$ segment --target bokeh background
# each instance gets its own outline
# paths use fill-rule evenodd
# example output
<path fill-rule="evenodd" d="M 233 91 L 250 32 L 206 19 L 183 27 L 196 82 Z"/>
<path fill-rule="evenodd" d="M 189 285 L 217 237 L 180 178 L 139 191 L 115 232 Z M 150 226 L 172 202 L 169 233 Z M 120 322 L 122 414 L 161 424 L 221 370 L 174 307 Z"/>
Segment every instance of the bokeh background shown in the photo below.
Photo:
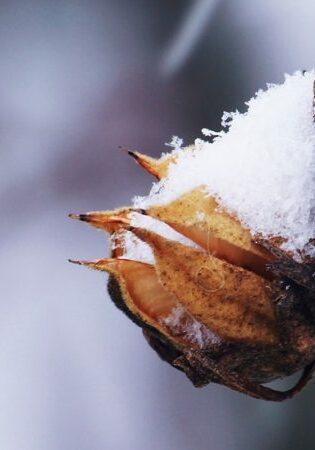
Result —
<path fill-rule="evenodd" d="M 283 404 L 272 404 L 254 400 L 216 385 L 197 390 L 179 373 L 158 359 L 146 344 L 139 329 L 129 322 L 112 304 L 106 293 L 106 276 L 67 263 L 68 258 L 95 258 L 107 255 L 106 235 L 67 219 L 67 213 L 126 206 L 134 194 L 147 194 L 153 180 L 117 148 L 122 145 L 158 156 L 174 133 L 188 144 L 201 135 L 201 127 L 219 129 L 222 110 L 244 110 L 243 102 L 268 82 L 281 82 L 285 73 L 314 66 L 315 46 L 314 41 L 315 3 L 311 0 L 255 0 L 176 0 L 90 1 L 76 0 L 0 0 L 0 199 L 1 204 L 0 239 L 1 292 L 0 315 L 0 448 L 6 450 L 205 450 L 315 449 L 314 417 L 315 383 L 295 399 Z"/>

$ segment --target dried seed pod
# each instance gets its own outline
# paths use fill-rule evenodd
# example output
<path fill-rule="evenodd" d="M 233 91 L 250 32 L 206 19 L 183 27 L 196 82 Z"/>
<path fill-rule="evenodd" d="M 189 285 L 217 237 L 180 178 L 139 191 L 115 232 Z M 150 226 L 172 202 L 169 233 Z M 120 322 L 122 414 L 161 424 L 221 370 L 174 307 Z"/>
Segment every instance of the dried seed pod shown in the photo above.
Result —
<path fill-rule="evenodd" d="M 240 203 L 238 212 L 233 205 L 234 198 L 229 197 L 220 177 L 216 180 L 216 170 L 209 184 L 203 182 L 205 159 L 197 145 L 175 151 L 157 160 L 137 152 L 129 152 L 141 166 L 160 181 L 153 191 L 153 197 L 136 203 L 135 207 L 70 216 L 110 233 L 112 245 L 112 258 L 78 263 L 110 274 L 108 288 L 113 301 L 141 328 L 148 342 L 161 358 L 185 373 L 195 386 L 202 386 L 211 382 L 219 383 L 257 398 L 280 401 L 290 398 L 300 391 L 311 378 L 315 365 L 315 307 L 314 252 L 307 247 L 313 245 L 309 230 L 309 222 L 296 223 L 292 199 L 283 199 L 283 209 L 278 197 L 270 199 L 270 217 L 264 216 L 266 223 L 257 223 L 257 217 L 265 208 L 264 186 L 253 186 L 252 171 L 243 172 L 251 184 L 248 194 L 253 209 L 248 211 L 247 198 Z M 294 373 L 300 369 L 304 371 L 297 384 L 287 392 L 276 391 L 261 384 Z M 188 162 L 197 174 L 193 183 L 184 179 L 185 188 L 177 190 L 181 182 L 179 169 Z M 229 144 L 233 128 L 226 137 L 222 136 L 216 145 Z M 276 193 L 283 179 L 276 173 L 273 189 Z M 308 85 L 301 75 L 298 81 L 308 93 Z M 243 120 L 250 121 L 256 113 L 249 112 Z M 311 219 L 315 205 L 308 201 Z M 211 194 L 211 181 L 219 189 Z M 277 230 L 283 222 L 283 234 Z M 287 146 L 288 153 L 292 148 L 291 144 Z M 235 172 L 230 168 L 229 177 Z"/>

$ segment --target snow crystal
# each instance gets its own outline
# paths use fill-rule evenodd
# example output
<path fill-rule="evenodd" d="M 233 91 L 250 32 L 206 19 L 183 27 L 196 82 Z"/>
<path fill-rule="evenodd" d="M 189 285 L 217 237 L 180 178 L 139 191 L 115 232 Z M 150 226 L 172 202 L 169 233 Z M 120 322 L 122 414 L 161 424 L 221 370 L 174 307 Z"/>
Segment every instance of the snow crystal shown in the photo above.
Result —
<path fill-rule="evenodd" d="M 130 231 L 126 230 L 121 230 L 123 231 L 116 232 L 114 236 L 115 238 L 119 233 L 120 240 L 120 244 L 123 248 L 123 254 L 121 258 L 130 260 L 139 261 L 150 264 L 154 264 L 155 260 L 153 252 L 149 245 L 141 240 Z M 116 248 L 115 247 L 115 242 L 113 238 L 112 243 L 112 249 Z"/>
<path fill-rule="evenodd" d="M 178 137 L 179 136 L 172 136 L 172 138 L 170 142 L 169 143 L 165 143 L 165 145 L 171 147 L 175 150 L 180 150 L 182 147 L 183 143 L 183 139 Z"/>
<path fill-rule="evenodd" d="M 280 85 L 268 85 L 265 91 L 259 90 L 254 97 L 246 103 L 248 110 L 243 114 L 237 112 L 223 114 L 222 121 L 223 130 L 216 132 L 204 129 L 203 133 L 207 136 L 211 136 L 212 142 L 196 139 L 194 152 L 178 150 L 176 163 L 170 164 L 168 176 L 154 185 L 149 196 L 136 198 L 134 202 L 136 207 L 145 208 L 154 205 L 167 203 L 198 186 L 204 185 L 210 195 L 214 196 L 222 207 L 238 217 L 242 224 L 250 229 L 253 235 L 260 234 L 265 237 L 280 236 L 285 240 L 283 248 L 294 253 L 296 257 L 304 248 L 310 255 L 315 256 L 314 246 L 306 246 L 315 233 L 315 130 L 313 114 L 313 95 L 314 71 L 301 73 L 297 72 L 292 75 L 286 75 L 284 83 Z"/>
<path fill-rule="evenodd" d="M 201 349 L 205 347 L 210 344 L 220 343 L 220 338 L 211 331 L 203 324 L 190 315 L 180 303 L 177 306 L 173 308 L 171 312 L 168 316 L 161 319 L 161 322 L 168 326 L 172 330 L 172 334 L 176 336 L 184 336 L 187 340 L 193 344 L 197 344 Z"/>

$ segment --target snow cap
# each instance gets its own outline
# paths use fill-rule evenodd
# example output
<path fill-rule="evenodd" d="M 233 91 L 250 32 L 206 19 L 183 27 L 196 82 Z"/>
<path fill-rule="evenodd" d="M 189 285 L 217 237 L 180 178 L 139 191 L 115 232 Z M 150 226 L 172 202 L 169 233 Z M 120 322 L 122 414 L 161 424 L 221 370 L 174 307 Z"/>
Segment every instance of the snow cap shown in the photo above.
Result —
<path fill-rule="evenodd" d="M 315 131 L 313 97 L 314 71 L 286 75 L 284 83 L 279 85 L 269 84 L 265 91 L 260 90 L 246 103 L 247 111 L 242 114 L 237 111 L 232 113 L 224 113 L 222 117 L 222 131 L 216 132 L 203 128 L 203 134 L 210 137 L 211 141 L 196 138 L 194 150 L 187 152 L 178 145 L 180 141 L 176 141 L 176 162 L 170 164 L 167 177 L 154 184 L 149 195 L 145 197 L 136 197 L 133 204 L 138 208 L 145 208 L 155 205 L 168 203 L 185 193 L 201 185 L 205 186 L 208 193 L 216 198 L 220 206 L 238 218 L 244 226 L 250 230 L 253 236 L 258 234 L 266 238 L 275 237 L 282 237 L 285 241 L 282 247 L 293 253 L 296 259 L 302 250 L 311 256 L 315 255 L 315 247 L 307 244 L 315 235 Z"/>

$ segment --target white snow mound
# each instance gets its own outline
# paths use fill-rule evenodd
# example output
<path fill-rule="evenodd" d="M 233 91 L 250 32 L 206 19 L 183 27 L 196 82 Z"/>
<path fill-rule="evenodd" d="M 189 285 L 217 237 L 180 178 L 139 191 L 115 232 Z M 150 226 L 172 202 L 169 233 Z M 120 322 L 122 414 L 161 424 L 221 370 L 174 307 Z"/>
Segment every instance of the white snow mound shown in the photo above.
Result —
<path fill-rule="evenodd" d="M 223 114 L 222 121 L 223 130 L 217 133 L 203 128 L 203 135 L 212 137 L 212 142 L 196 139 L 195 150 L 189 153 L 177 147 L 177 161 L 170 166 L 168 176 L 153 185 L 151 192 L 147 197 L 136 197 L 133 204 L 138 208 L 146 208 L 153 205 L 167 203 L 198 186 L 205 185 L 210 195 L 216 196 L 220 205 L 238 218 L 255 235 L 259 233 L 266 238 L 280 236 L 285 239 L 284 249 L 293 252 L 295 256 L 307 249 L 308 254 L 315 256 L 314 246 L 307 246 L 309 240 L 315 237 L 315 132 L 313 98 L 314 71 L 286 75 L 284 83 L 279 85 L 268 85 L 265 91 L 259 90 L 254 97 L 246 103 L 248 110 L 243 114 L 237 112 Z"/>

